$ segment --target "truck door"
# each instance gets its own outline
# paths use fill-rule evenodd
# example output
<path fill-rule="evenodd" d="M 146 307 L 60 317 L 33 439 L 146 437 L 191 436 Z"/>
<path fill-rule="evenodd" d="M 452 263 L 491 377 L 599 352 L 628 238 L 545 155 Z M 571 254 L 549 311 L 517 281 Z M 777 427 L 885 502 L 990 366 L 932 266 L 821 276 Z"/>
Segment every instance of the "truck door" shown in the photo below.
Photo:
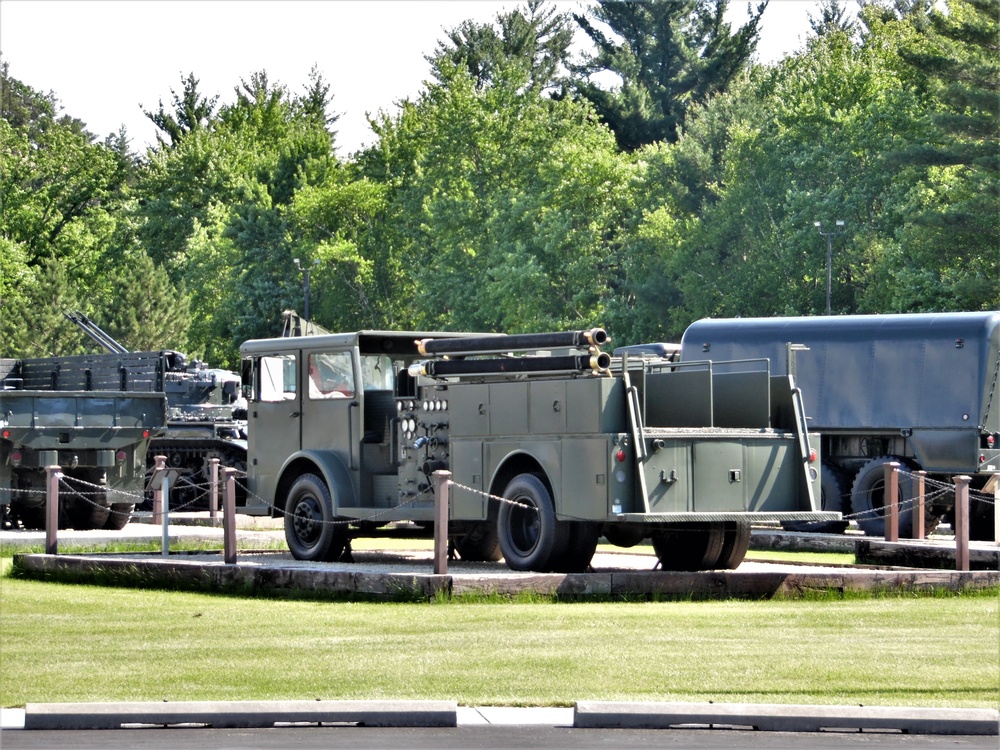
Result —
<path fill-rule="evenodd" d="M 355 374 L 352 350 L 332 351 L 304 351 L 305 368 L 302 374 L 301 445 L 303 449 L 315 449 L 333 451 L 350 471 L 356 495 L 358 491 L 359 456 L 361 437 L 361 416 L 359 385 Z M 335 506 L 355 506 L 354 499 L 334 496 Z"/>
<path fill-rule="evenodd" d="M 248 445 L 251 464 L 247 470 L 252 480 L 250 490 L 269 504 L 277 500 L 274 496 L 278 472 L 286 458 L 299 449 L 301 410 L 298 397 L 299 370 L 297 354 L 292 353 L 260 355 L 252 362 L 253 384 L 253 400 L 248 406 Z M 255 504 L 251 495 L 247 504 Z"/>

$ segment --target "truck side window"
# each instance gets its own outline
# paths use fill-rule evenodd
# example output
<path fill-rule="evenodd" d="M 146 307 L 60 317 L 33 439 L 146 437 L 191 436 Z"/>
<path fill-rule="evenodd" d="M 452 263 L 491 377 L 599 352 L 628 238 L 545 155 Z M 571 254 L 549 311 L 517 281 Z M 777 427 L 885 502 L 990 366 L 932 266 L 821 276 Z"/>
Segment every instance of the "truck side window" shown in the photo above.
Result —
<path fill-rule="evenodd" d="M 324 399 L 353 397 L 355 390 L 351 355 L 348 351 L 334 353 L 310 353 L 308 357 L 309 375 L 308 383 L 310 399 Z"/>
<path fill-rule="evenodd" d="M 394 386 L 394 378 L 393 363 L 391 359 L 384 355 L 361 355 L 361 378 L 364 390 L 392 390 Z"/>
<path fill-rule="evenodd" d="M 257 385 L 258 399 L 262 402 L 277 402 L 295 399 L 296 393 L 296 361 L 294 355 L 275 355 L 271 356 L 262 356 L 259 360 L 257 372 Z"/>

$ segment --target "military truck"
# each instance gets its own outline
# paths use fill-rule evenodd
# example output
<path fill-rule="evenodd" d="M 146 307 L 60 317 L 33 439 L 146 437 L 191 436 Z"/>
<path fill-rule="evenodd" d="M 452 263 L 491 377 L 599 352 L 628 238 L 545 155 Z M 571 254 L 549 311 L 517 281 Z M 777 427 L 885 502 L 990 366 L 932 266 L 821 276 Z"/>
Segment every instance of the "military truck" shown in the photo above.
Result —
<path fill-rule="evenodd" d="M 613 358 L 599 348 L 608 339 L 603 329 L 544 334 L 504 335 L 372 331 L 247 341 L 241 348 L 243 382 L 249 417 L 248 490 L 244 513 L 283 515 L 286 541 L 294 557 L 305 560 L 338 560 L 352 536 L 365 535 L 399 521 L 428 527 L 433 523 L 436 470 L 452 472 L 448 535 L 457 554 L 466 560 L 503 560 L 514 570 L 581 572 L 588 567 L 600 537 L 625 547 L 649 537 L 664 569 L 693 570 L 737 567 L 747 551 L 752 520 L 834 520 L 840 515 L 818 511 L 817 436 L 807 434 L 798 391 L 788 376 L 772 377 L 761 367 L 720 374 L 711 363 L 680 364 L 657 358 Z"/>
<path fill-rule="evenodd" d="M 247 446 L 245 406 L 240 397 L 240 375 L 226 370 L 210 368 L 203 363 L 171 349 L 148 354 L 160 357 L 165 365 L 162 382 L 168 405 L 168 419 L 165 432 L 152 438 L 147 455 L 147 473 L 152 473 L 155 455 L 166 456 L 166 465 L 176 473 L 171 485 L 171 507 L 176 510 L 200 510 L 209 508 L 211 459 L 218 458 L 221 465 L 245 471 Z M 107 351 L 116 354 L 130 354 L 128 349 L 112 337 L 81 311 L 72 311 L 63 314 Z M 151 504 L 151 496 L 142 504 L 148 509 Z"/>
<path fill-rule="evenodd" d="M 724 360 L 769 359 L 773 373 L 780 375 L 788 371 L 783 354 L 787 341 L 799 342 L 810 350 L 797 356 L 795 378 L 801 386 L 811 428 L 822 434 L 823 473 L 822 502 L 823 508 L 853 515 L 867 534 L 884 535 L 884 466 L 898 461 L 906 472 L 924 470 L 944 487 L 929 487 L 930 504 L 925 514 L 925 532 L 953 514 L 954 492 L 949 490 L 954 475 L 965 474 L 973 477 L 972 489 L 981 488 L 1000 466 L 1000 312 L 963 313 L 816 317 L 711 319 L 694 322 L 681 338 L 681 360 Z M 970 537 L 985 540 L 994 538 L 993 503 L 975 499 L 970 510 Z M 900 478 L 900 536 L 911 534 L 914 489 L 908 479 Z M 807 526 L 804 530 L 827 531 L 843 529 L 834 525 Z"/>
<path fill-rule="evenodd" d="M 20 525 L 28 529 L 45 528 L 46 466 L 60 465 L 64 477 L 59 496 L 59 524 L 60 528 L 93 529 L 99 528 L 120 529 L 126 525 L 144 486 L 146 455 L 150 442 L 166 424 L 166 400 L 162 390 L 164 364 L 158 355 L 140 354 L 26 359 L 0 359 L 0 503 L 3 507 L 4 525 Z"/>

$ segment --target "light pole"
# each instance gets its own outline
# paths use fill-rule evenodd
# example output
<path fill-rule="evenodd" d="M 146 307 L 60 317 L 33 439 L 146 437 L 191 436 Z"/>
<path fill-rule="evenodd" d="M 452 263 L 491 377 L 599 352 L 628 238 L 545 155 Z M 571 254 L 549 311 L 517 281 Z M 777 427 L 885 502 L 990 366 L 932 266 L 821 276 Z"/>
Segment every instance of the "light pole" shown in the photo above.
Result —
<path fill-rule="evenodd" d="M 832 260 L 832 237 L 845 233 L 845 220 L 838 219 L 835 223 L 837 230 L 823 231 L 823 223 L 819 221 L 814 222 L 814 226 L 818 229 L 820 235 L 826 237 L 827 241 L 827 268 L 826 291 L 826 315 L 831 315 Z"/>
<path fill-rule="evenodd" d="M 306 321 L 310 320 L 310 274 L 312 269 L 308 266 L 303 267 L 299 258 L 294 258 L 293 262 L 297 269 L 304 273 L 304 317 Z M 317 267 L 320 263 L 320 259 L 314 259 L 312 266 Z"/>

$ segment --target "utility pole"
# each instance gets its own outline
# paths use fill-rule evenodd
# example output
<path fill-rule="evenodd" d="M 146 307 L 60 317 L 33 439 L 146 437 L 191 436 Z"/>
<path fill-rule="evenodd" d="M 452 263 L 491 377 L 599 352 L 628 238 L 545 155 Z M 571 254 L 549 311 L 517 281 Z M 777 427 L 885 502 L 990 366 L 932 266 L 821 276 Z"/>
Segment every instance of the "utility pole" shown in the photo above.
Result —
<path fill-rule="evenodd" d="M 294 258 L 293 262 L 296 268 L 304 274 L 304 317 L 306 321 L 310 320 L 310 274 L 312 269 L 308 266 L 303 267 L 299 258 Z M 320 263 L 320 259 L 315 259 L 312 264 L 313 268 L 318 267 Z"/>
<path fill-rule="evenodd" d="M 814 226 L 818 229 L 820 235 L 826 237 L 827 241 L 827 263 L 826 294 L 826 316 L 832 315 L 831 304 L 832 280 L 832 237 L 846 233 L 845 220 L 839 219 L 835 223 L 837 230 L 823 231 L 823 222 L 819 221 L 814 222 Z"/>

